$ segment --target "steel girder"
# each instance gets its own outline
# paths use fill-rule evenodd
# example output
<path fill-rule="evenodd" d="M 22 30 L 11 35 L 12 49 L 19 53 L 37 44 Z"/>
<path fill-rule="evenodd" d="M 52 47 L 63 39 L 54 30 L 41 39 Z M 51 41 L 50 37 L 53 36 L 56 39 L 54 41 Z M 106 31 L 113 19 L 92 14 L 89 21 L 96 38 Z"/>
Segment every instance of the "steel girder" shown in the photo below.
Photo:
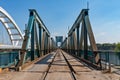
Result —
<path fill-rule="evenodd" d="M 24 39 L 22 46 L 22 48 L 20 52 L 20 59 L 17 65 L 16 66 L 16 70 L 18 70 L 20 66 L 22 66 L 25 62 L 26 55 L 28 51 L 29 48 L 31 52 L 30 55 L 31 53 L 31 61 L 35 59 L 36 57 L 35 55 L 37 51 L 37 57 L 39 57 L 51 51 L 49 50 L 51 49 L 55 49 L 56 45 L 55 47 L 55 41 L 54 43 L 53 39 L 50 38 L 50 34 L 48 30 L 39 16 L 36 11 L 37 10 L 32 9 L 28 10 L 30 11 L 29 19 L 27 29 L 26 27 Z"/>
<path fill-rule="evenodd" d="M 98 53 L 94 53 L 97 51 L 96 41 L 95 43 L 94 35 L 92 31 L 91 25 L 90 22 L 88 13 L 88 9 L 83 9 L 73 25 L 68 34 L 68 36 L 67 41 L 65 38 L 65 40 L 62 44 L 62 46 L 61 44 L 62 49 L 68 49 L 69 51 L 70 53 L 72 52 L 76 52 L 77 49 L 77 55 L 81 56 L 80 55 L 80 50 L 83 50 L 84 52 L 84 57 L 82 58 L 88 59 L 88 39 L 90 42 L 91 47 L 92 45 L 92 50 L 95 55 L 94 58 L 95 56 L 95 63 L 98 63 L 100 59 Z M 68 45 L 68 47 L 66 46 L 64 45 Z M 80 31 L 81 28 L 81 33 Z"/>

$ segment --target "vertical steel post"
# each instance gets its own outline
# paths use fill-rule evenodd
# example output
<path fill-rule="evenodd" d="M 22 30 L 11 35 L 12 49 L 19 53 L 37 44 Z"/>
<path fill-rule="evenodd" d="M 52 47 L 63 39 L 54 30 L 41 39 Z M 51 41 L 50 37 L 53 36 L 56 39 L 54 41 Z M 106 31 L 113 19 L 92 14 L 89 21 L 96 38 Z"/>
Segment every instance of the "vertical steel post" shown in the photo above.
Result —
<path fill-rule="evenodd" d="M 49 53 L 49 35 L 47 38 L 47 53 Z"/>
<path fill-rule="evenodd" d="M 88 59 L 88 42 L 87 35 L 87 31 L 86 27 L 85 20 L 83 20 L 84 24 L 83 28 L 84 26 L 84 58 L 87 59 Z"/>
<path fill-rule="evenodd" d="M 48 45 L 47 38 L 48 40 L 48 35 L 46 33 L 45 42 L 45 54 L 47 54 L 47 49 Z"/>
<path fill-rule="evenodd" d="M 88 34 L 90 42 L 90 43 L 92 47 L 92 50 L 96 52 L 94 52 L 95 56 L 95 62 L 98 66 L 100 63 L 100 59 L 99 55 L 96 51 L 98 50 L 96 44 L 95 39 L 93 34 L 92 29 L 89 18 L 88 13 L 88 11 L 85 11 L 84 15 L 85 13 L 84 21 L 85 19 L 85 22 L 86 28 L 89 35 Z"/>
<path fill-rule="evenodd" d="M 68 35 L 68 44 L 67 42 L 68 46 L 68 50 L 67 48 L 68 53 L 70 53 L 70 37 Z"/>
<path fill-rule="evenodd" d="M 72 33 L 70 36 L 70 52 L 72 55 Z"/>
<path fill-rule="evenodd" d="M 50 53 L 50 37 L 48 35 L 48 53 Z"/>
<path fill-rule="evenodd" d="M 53 42 L 51 37 L 51 51 L 53 51 Z"/>
<path fill-rule="evenodd" d="M 42 35 L 41 37 L 42 33 L 42 27 L 40 25 L 39 23 L 39 45 L 40 49 L 39 53 L 41 57 L 41 49 L 42 45 L 41 47 Z"/>
<path fill-rule="evenodd" d="M 68 54 L 68 41 L 69 37 L 68 36 L 66 43 L 66 47 L 67 45 L 66 50 Z"/>
<path fill-rule="evenodd" d="M 79 24 L 77 27 L 77 55 L 78 57 L 80 53 L 79 52 L 79 43 L 80 45 L 79 40 Z"/>
<path fill-rule="evenodd" d="M 49 38 L 50 42 L 50 53 L 51 51 L 51 44 L 52 46 L 51 42 L 52 44 L 51 38 L 52 37 Z"/>
<path fill-rule="evenodd" d="M 77 35 L 76 31 L 77 33 L 77 29 L 76 27 L 73 33 L 74 40 L 73 38 L 74 42 L 74 54 L 77 55 Z"/>
<path fill-rule="evenodd" d="M 75 56 L 77 53 L 77 44 L 76 33 L 76 29 L 74 29 L 73 32 L 73 50 Z"/>
<path fill-rule="evenodd" d="M 71 33 L 71 54 L 73 54 L 73 38 Z"/>
<path fill-rule="evenodd" d="M 40 56 L 39 52 L 40 54 L 39 50 L 40 52 L 40 48 L 38 38 L 37 27 L 35 25 L 35 37 L 36 45 L 35 43 L 36 47 L 35 51 L 36 49 L 35 53 L 36 51 L 37 54 L 38 59 Z"/>
<path fill-rule="evenodd" d="M 45 35 L 46 33 L 44 29 L 43 28 L 42 37 L 42 43 L 41 44 L 42 48 L 41 46 L 42 55 L 44 55 L 44 50 L 45 46 L 44 48 L 45 44 L 44 45 L 45 41 Z"/>
<path fill-rule="evenodd" d="M 35 44 L 35 33 L 34 35 L 35 31 L 34 32 L 35 28 L 35 21 L 34 21 L 31 33 L 31 61 L 35 60 L 34 59 L 35 47 L 34 48 Z"/>
<path fill-rule="evenodd" d="M 72 37 L 72 54 L 75 54 L 75 49 L 74 38 L 74 34 L 75 30 L 73 30 Z"/>
<path fill-rule="evenodd" d="M 111 66 L 110 57 L 110 53 L 108 53 L 108 57 L 109 69 L 109 73 L 111 73 Z"/>
<path fill-rule="evenodd" d="M 44 48 L 44 56 L 46 53 L 46 36 L 47 38 L 46 33 L 45 31 L 44 43 L 43 42 Z"/>

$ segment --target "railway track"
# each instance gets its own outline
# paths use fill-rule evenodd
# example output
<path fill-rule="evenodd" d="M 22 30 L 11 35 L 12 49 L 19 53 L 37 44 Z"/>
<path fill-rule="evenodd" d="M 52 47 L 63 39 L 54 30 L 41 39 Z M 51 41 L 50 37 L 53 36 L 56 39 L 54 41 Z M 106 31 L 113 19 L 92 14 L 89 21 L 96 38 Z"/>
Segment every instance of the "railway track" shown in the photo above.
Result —
<path fill-rule="evenodd" d="M 70 72 L 68 72 L 71 76 L 71 80 L 77 80 L 75 76 L 76 72 L 73 68 L 71 64 L 70 64 L 62 50 L 58 49 L 60 50 L 57 50 L 53 57 L 51 61 L 48 65 L 48 67 L 44 73 L 43 74 L 40 80 L 49 80 L 47 79 L 46 79 L 50 72 L 50 68 L 52 71 L 52 68 L 51 67 L 55 64 L 52 64 L 56 61 L 57 61 L 58 57 L 60 59 L 58 60 L 66 63 L 64 64 L 68 67 L 66 68 L 70 70 L 67 70 Z M 60 71 L 55 71 L 58 72 Z M 57 60 L 55 60 L 55 59 L 56 59 Z M 62 67 L 62 64 L 61 65 Z M 62 76 L 61 75 L 61 77 L 62 77 Z"/>
<path fill-rule="evenodd" d="M 48 68 L 47 69 L 42 76 L 43 77 L 39 80 L 45 80 L 46 77 L 49 72 L 51 66 L 57 54 L 57 51 L 56 54 L 54 54 L 52 61 L 48 64 Z"/>
<path fill-rule="evenodd" d="M 61 52 L 69 68 L 71 72 L 70 72 L 73 80 L 77 80 L 75 76 L 76 72 L 73 68 L 71 64 L 69 62 L 66 57 L 62 51 L 61 49 Z"/>
<path fill-rule="evenodd" d="M 110 74 L 110 75 L 103 74 L 99 71 L 93 70 L 83 63 L 79 62 L 79 59 L 77 59 L 74 57 L 59 49 L 58 50 L 50 53 L 45 57 L 41 59 L 35 63 L 30 66 L 26 69 L 20 72 L 13 72 L 5 75 L 10 76 L 9 79 L 7 77 L 3 80 L 90 80 L 88 79 L 93 80 L 110 80 L 112 79 L 108 77 L 111 76 L 109 75 L 114 76 Z M 114 77 L 118 76 L 116 75 L 115 75 L 112 80 L 118 80 L 115 78 Z"/>

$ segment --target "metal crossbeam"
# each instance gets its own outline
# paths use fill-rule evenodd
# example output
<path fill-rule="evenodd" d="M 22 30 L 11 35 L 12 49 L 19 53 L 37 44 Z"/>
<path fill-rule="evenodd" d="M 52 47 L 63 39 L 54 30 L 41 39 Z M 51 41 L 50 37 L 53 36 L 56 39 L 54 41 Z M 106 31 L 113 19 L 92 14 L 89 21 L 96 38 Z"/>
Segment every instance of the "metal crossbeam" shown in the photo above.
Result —
<path fill-rule="evenodd" d="M 2 22 L 5 23 L 12 23 L 9 21 L 5 21 L 7 22 Z"/>
<path fill-rule="evenodd" d="M 12 39 L 12 41 L 22 41 L 22 39 Z"/>
<path fill-rule="evenodd" d="M 93 59 L 92 59 L 94 63 L 94 58 L 95 60 L 95 64 L 99 65 L 99 61 L 100 59 L 98 53 L 94 53 L 96 50 L 97 52 L 97 48 L 96 43 L 94 38 L 94 34 L 93 34 L 89 18 L 88 13 L 88 9 L 83 9 L 75 21 L 72 27 L 69 31 L 68 34 L 68 38 L 65 39 L 61 46 L 61 48 L 70 52 L 70 53 L 83 58 L 89 61 L 89 49 L 88 40 L 89 40 L 92 50 L 90 51 L 94 51 L 93 52 L 92 56 L 93 54 Z M 82 51 L 81 53 L 79 52 Z M 81 33 L 80 31 L 81 29 Z M 81 55 L 82 53 L 82 57 Z"/>
<path fill-rule="evenodd" d="M 6 28 L 9 29 L 17 29 L 14 27 L 8 27 L 10 28 Z"/>
<path fill-rule="evenodd" d="M 0 18 L 6 18 L 6 16 L 0 16 Z"/>
<path fill-rule="evenodd" d="M 89 9 L 82 9 L 81 13 L 79 15 L 75 21 L 71 29 L 69 30 L 68 35 L 70 35 L 75 28 L 76 30 L 76 26 L 80 24 L 79 23 L 83 20 L 82 19 L 84 16 L 86 12 L 88 12 Z"/>
<path fill-rule="evenodd" d="M 20 35 L 17 33 L 13 33 L 15 34 L 9 34 L 12 35 Z"/>
<path fill-rule="evenodd" d="M 38 14 L 35 9 L 29 9 L 30 12 L 34 12 L 34 16 L 35 14 L 36 16 L 35 15 L 36 19 L 44 30 L 46 31 L 49 36 L 50 36 L 50 33 L 43 22 Z"/>
<path fill-rule="evenodd" d="M 46 53 L 50 51 L 50 49 L 54 50 L 56 48 L 55 43 L 52 38 L 48 38 L 50 37 L 50 34 L 48 30 L 41 19 L 36 11 L 37 10 L 32 9 L 28 10 L 30 11 L 29 19 L 27 29 L 26 27 L 24 39 L 22 46 L 22 48 L 20 52 L 20 56 L 21 58 L 16 66 L 16 70 L 19 70 L 19 66 L 20 68 L 25 62 L 25 60 L 28 48 L 29 48 L 29 44 L 31 44 L 30 48 L 31 54 L 30 52 L 31 60 L 32 62 L 35 58 L 36 53 L 37 53 L 37 57 L 39 57 L 46 54 Z"/>

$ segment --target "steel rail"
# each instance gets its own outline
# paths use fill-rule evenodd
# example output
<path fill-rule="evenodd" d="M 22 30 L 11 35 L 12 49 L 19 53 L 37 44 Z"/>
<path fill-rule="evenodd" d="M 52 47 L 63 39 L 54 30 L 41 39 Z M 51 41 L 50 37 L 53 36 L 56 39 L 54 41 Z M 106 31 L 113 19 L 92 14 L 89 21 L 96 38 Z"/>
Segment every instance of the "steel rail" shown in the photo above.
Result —
<path fill-rule="evenodd" d="M 72 66 L 67 59 L 62 50 L 61 51 L 61 52 L 68 66 L 70 70 L 71 74 L 73 80 L 77 80 L 75 76 L 76 72 L 73 68 Z"/>
<path fill-rule="evenodd" d="M 49 72 L 51 66 L 57 54 L 57 51 L 56 53 L 53 57 L 52 61 L 48 64 L 48 68 L 47 69 L 40 80 L 45 80 L 46 77 Z"/>

